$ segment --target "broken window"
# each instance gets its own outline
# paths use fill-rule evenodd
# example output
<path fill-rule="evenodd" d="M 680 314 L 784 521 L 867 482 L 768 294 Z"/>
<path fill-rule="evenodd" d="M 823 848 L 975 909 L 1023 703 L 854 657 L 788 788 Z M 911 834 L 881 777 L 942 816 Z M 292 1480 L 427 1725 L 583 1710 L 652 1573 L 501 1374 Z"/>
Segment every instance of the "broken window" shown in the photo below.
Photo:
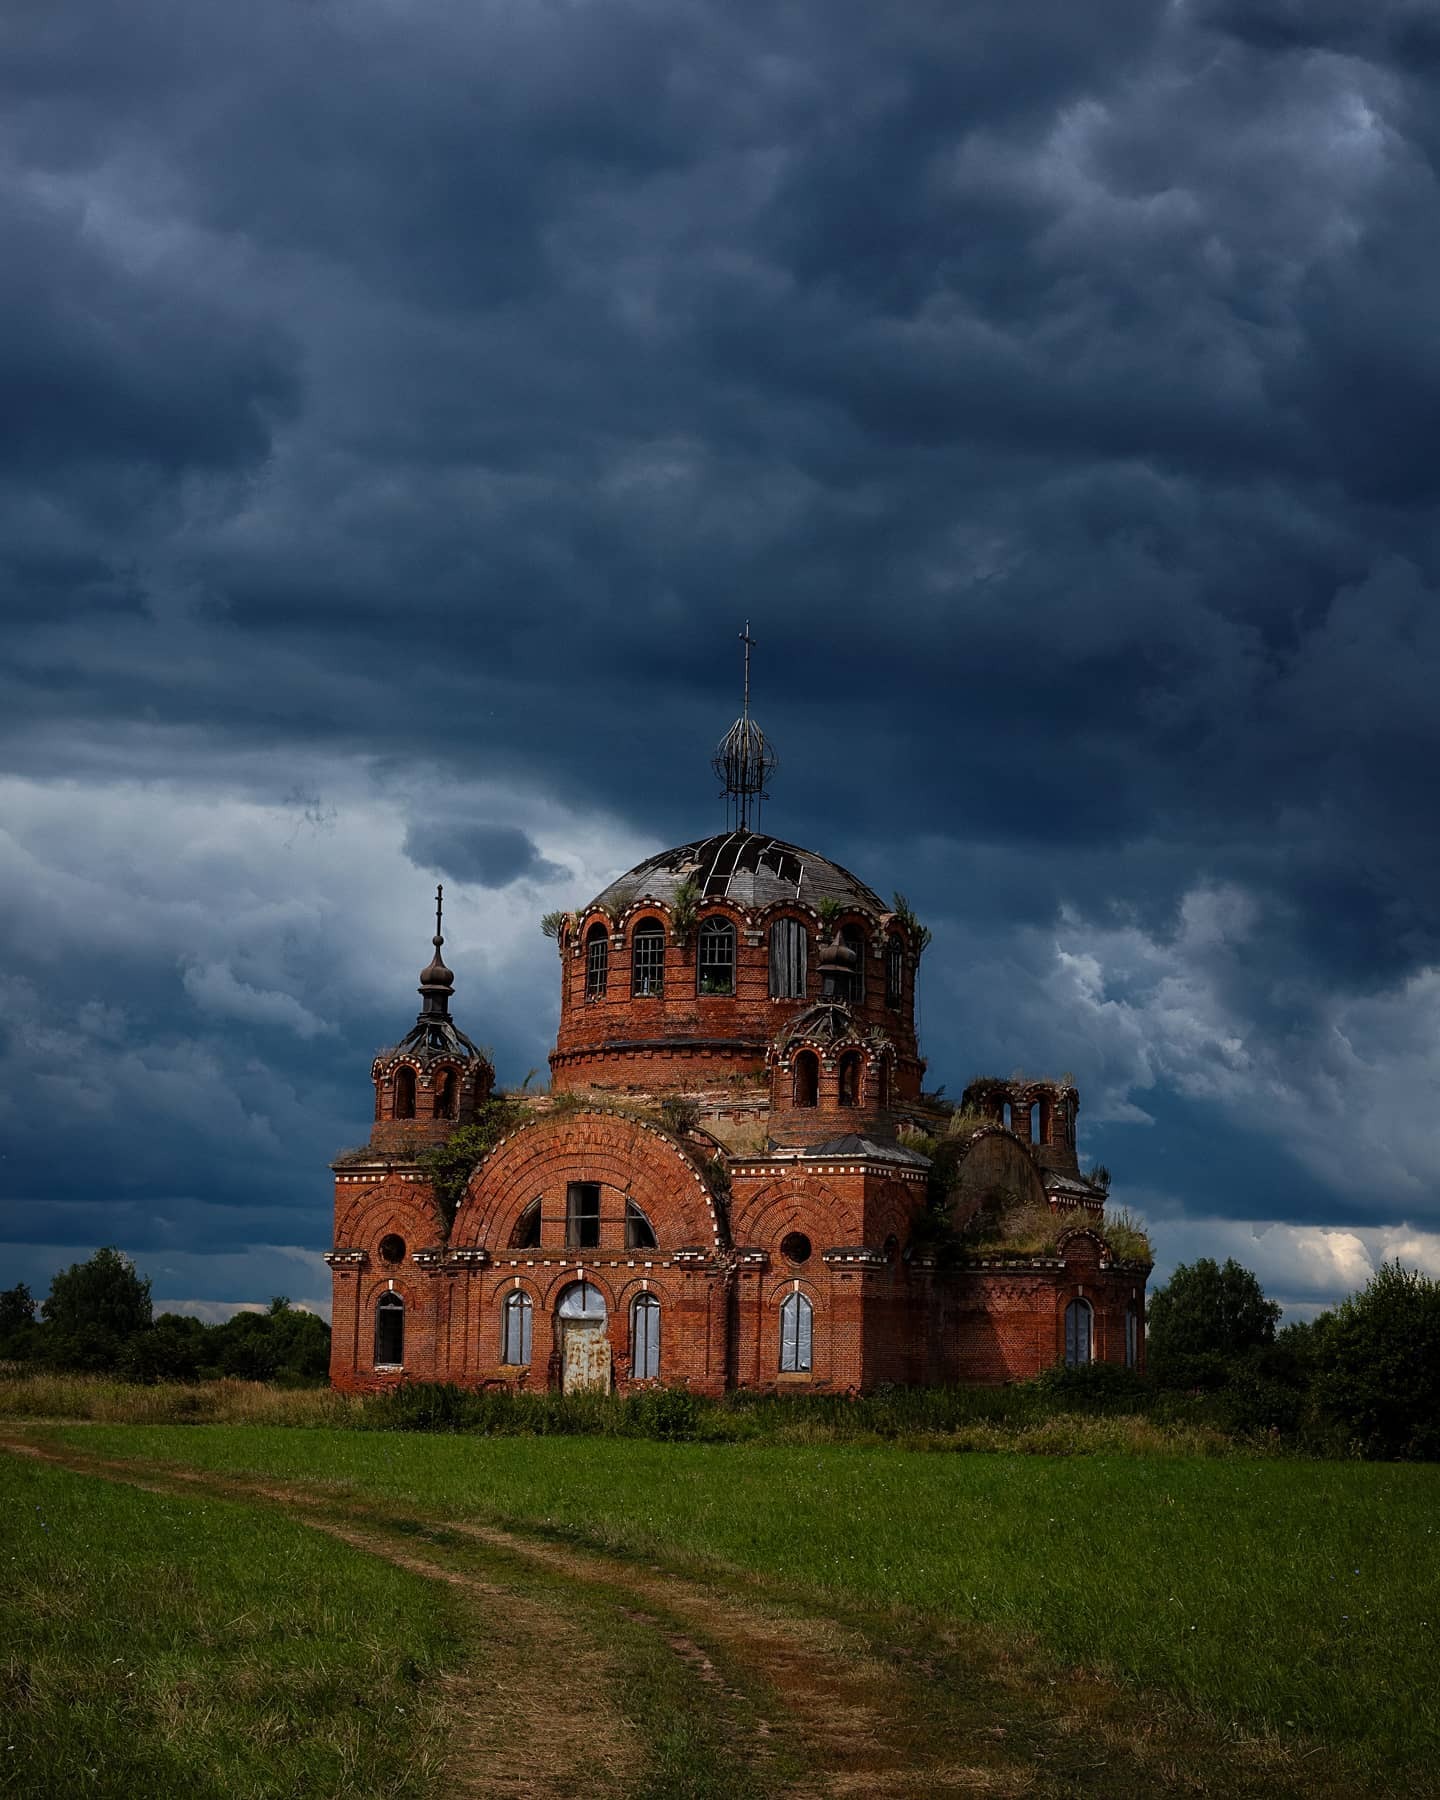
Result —
<path fill-rule="evenodd" d="M 810 1372 L 812 1364 L 813 1308 L 807 1296 L 793 1291 L 782 1303 L 780 1311 L 780 1372 Z"/>
<path fill-rule="evenodd" d="M 567 1226 L 566 1241 L 568 1248 L 597 1248 L 600 1243 L 600 1185 L 595 1183 L 570 1183 L 567 1190 Z"/>
<path fill-rule="evenodd" d="M 840 1106 L 853 1107 L 859 1105 L 862 1059 L 857 1050 L 844 1053 L 840 1059 L 838 1073 L 838 1098 Z"/>
<path fill-rule="evenodd" d="M 642 1209 L 632 1201 L 626 1200 L 625 1239 L 627 1249 L 654 1249 L 657 1244 L 656 1235 L 649 1219 Z"/>
<path fill-rule="evenodd" d="M 658 1378 L 660 1371 L 660 1339 L 661 1309 L 658 1300 L 650 1293 L 643 1293 L 636 1298 L 632 1308 L 631 1332 L 632 1338 L 632 1377 L 638 1380 Z"/>
<path fill-rule="evenodd" d="M 586 947 L 586 1000 L 595 1000 L 605 998 L 608 985 L 608 934 L 603 924 L 595 923 L 587 934 Z"/>
<path fill-rule="evenodd" d="M 865 997 L 865 965 L 867 949 L 866 935 L 860 927 L 846 924 L 840 931 L 840 941 L 855 953 L 855 965 L 851 980 L 851 997 L 854 1003 L 862 1003 Z"/>
<path fill-rule="evenodd" d="M 769 992 L 773 998 L 803 998 L 807 993 L 809 935 L 802 921 L 791 918 L 782 918 L 772 923 L 769 942 Z"/>
<path fill-rule="evenodd" d="M 697 985 L 700 995 L 728 996 L 734 993 L 735 953 L 735 928 L 727 919 L 711 917 L 700 926 L 697 962 Z"/>
<path fill-rule="evenodd" d="M 416 1082 L 414 1070 L 403 1066 L 395 1073 L 393 1085 L 393 1116 L 398 1119 L 411 1119 L 415 1117 L 416 1104 Z"/>
<path fill-rule="evenodd" d="M 647 918 L 636 926 L 631 938 L 632 958 L 632 997 L 661 997 L 664 991 L 665 929 L 658 920 Z"/>
<path fill-rule="evenodd" d="M 816 1107 L 818 1102 L 819 1065 L 817 1056 L 811 1051 L 802 1051 L 796 1056 L 793 1066 L 793 1102 L 796 1107 Z"/>
<path fill-rule="evenodd" d="M 444 1069 L 437 1075 L 434 1088 L 433 1109 L 435 1118 L 452 1119 L 456 1118 L 459 1079 L 455 1069 Z"/>
<path fill-rule="evenodd" d="M 389 1291 L 381 1295 L 376 1308 L 375 1327 L 374 1362 L 376 1367 L 400 1367 L 403 1363 L 404 1339 L 404 1301 L 397 1293 Z"/>
<path fill-rule="evenodd" d="M 885 1003 L 888 1008 L 899 1009 L 903 1003 L 904 979 L 904 946 L 900 936 L 893 934 L 888 939 L 886 951 Z"/>
<path fill-rule="evenodd" d="M 529 1365 L 532 1359 L 532 1334 L 533 1306 L 529 1295 L 518 1289 L 507 1295 L 502 1314 L 502 1333 L 501 1362 L 508 1365 Z"/>
<path fill-rule="evenodd" d="M 1075 1299 L 1067 1306 L 1065 1316 L 1065 1360 L 1068 1366 L 1076 1367 L 1088 1365 L 1092 1359 L 1092 1310 L 1089 1302 L 1083 1299 Z"/>
<path fill-rule="evenodd" d="M 538 1196 L 528 1204 L 519 1216 L 511 1238 L 511 1248 L 536 1248 L 541 1244 L 541 1200 Z"/>

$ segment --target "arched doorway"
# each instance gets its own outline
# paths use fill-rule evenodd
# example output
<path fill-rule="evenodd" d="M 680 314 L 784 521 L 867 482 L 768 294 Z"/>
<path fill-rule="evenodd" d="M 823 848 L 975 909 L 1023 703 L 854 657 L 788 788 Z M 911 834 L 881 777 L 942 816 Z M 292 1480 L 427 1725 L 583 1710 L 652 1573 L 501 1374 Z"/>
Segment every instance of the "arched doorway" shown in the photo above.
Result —
<path fill-rule="evenodd" d="M 611 1360 L 607 1329 L 607 1308 L 603 1294 L 592 1284 L 583 1280 L 569 1286 L 561 1297 L 556 1314 L 561 1362 L 561 1390 L 566 1394 L 588 1391 L 608 1392 L 611 1385 Z"/>

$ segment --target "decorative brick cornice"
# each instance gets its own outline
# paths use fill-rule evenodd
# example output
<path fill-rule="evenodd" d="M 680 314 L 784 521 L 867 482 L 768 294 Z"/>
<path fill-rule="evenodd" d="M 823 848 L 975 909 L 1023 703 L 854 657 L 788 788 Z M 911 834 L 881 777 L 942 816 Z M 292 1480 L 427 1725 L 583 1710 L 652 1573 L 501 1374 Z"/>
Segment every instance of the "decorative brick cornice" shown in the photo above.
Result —
<path fill-rule="evenodd" d="M 369 1259 L 367 1250 L 361 1248 L 337 1247 L 323 1254 L 323 1260 L 331 1267 L 348 1265 L 365 1266 Z"/>

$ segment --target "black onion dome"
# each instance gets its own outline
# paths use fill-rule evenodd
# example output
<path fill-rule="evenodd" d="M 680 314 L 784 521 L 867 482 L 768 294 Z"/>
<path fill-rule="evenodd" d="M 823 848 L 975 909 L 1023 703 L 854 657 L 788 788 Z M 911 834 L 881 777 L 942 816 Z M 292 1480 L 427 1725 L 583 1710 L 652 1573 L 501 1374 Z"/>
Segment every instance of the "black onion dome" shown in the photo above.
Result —
<path fill-rule="evenodd" d="M 849 871 L 820 855 L 767 835 L 740 830 L 728 832 L 662 852 L 646 860 L 610 884 L 590 903 L 618 913 L 645 899 L 672 904 L 679 889 L 688 882 L 699 887 L 701 903 L 725 899 L 749 912 L 790 901 L 817 908 L 822 900 L 836 900 L 842 907 L 880 915 L 889 910 L 877 894 Z"/>

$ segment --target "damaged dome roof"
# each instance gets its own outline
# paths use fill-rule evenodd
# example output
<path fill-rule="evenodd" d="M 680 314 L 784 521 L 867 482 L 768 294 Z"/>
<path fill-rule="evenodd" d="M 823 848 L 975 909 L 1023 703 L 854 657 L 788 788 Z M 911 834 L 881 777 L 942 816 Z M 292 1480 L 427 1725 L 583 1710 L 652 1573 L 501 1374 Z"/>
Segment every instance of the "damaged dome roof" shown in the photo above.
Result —
<path fill-rule="evenodd" d="M 767 835 L 737 829 L 659 853 L 611 883 L 591 903 L 619 913 L 643 899 L 671 904 L 680 886 L 691 881 L 699 887 L 701 902 L 725 900 L 752 912 L 786 901 L 816 907 L 825 899 L 877 915 L 891 910 L 872 889 L 843 867 L 815 853 Z"/>

